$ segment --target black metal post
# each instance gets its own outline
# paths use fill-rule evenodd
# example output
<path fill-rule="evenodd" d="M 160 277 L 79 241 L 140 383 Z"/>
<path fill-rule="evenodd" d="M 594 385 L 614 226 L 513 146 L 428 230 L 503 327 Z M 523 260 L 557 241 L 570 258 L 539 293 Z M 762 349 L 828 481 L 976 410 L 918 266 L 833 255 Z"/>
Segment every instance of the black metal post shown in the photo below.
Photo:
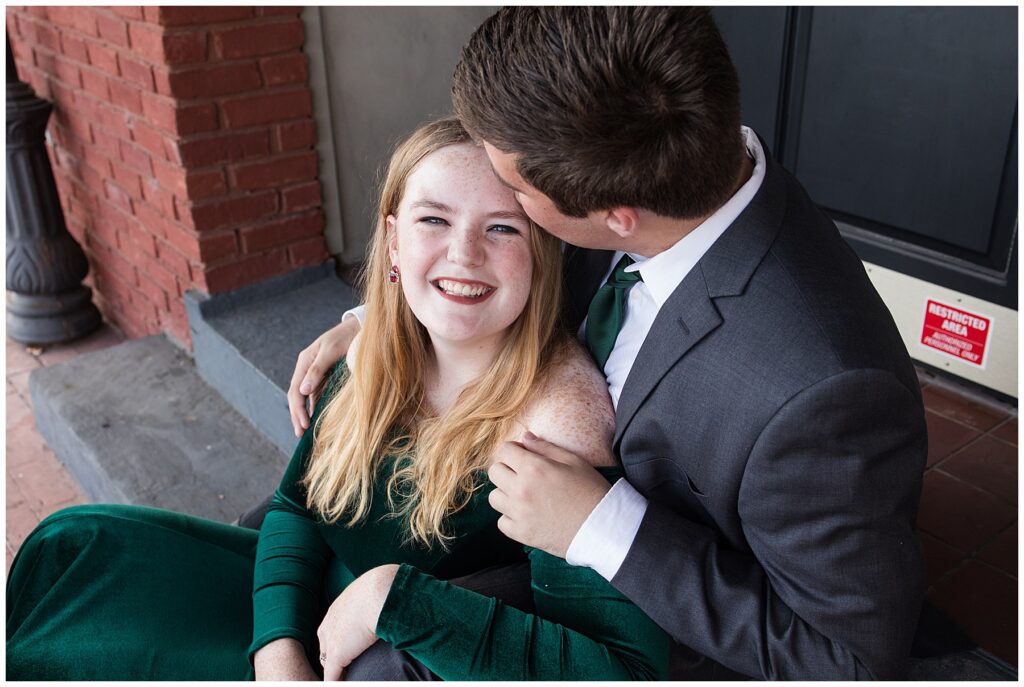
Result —
<path fill-rule="evenodd" d="M 100 313 L 91 301 L 91 290 L 80 283 L 89 270 L 84 252 L 67 230 L 44 140 L 46 125 L 53 105 L 36 96 L 30 87 L 19 80 L 8 36 L 7 41 L 7 141 L 6 145 L 7 255 L 6 259 L 7 317 L 7 334 L 13 340 L 29 344 L 48 344 L 68 342 L 90 333 L 101 324 Z"/>

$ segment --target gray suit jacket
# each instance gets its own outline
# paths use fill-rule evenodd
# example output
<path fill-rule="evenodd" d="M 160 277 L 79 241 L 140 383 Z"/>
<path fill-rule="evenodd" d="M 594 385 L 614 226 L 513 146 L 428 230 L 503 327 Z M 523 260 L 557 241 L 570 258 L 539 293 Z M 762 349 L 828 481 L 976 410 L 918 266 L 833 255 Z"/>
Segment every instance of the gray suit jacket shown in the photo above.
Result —
<path fill-rule="evenodd" d="M 741 674 L 772 679 L 899 678 L 909 652 L 923 593 L 923 564 L 914 528 L 926 455 L 926 428 L 917 377 L 890 314 L 872 286 L 859 259 L 792 176 L 768 158 L 765 181 L 753 201 L 680 284 L 660 312 L 636 359 L 619 401 L 614 445 L 630 483 L 651 501 L 629 555 L 612 582 L 683 645 Z M 611 255 L 572 248 L 567 254 L 569 309 L 577 327 Z"/>

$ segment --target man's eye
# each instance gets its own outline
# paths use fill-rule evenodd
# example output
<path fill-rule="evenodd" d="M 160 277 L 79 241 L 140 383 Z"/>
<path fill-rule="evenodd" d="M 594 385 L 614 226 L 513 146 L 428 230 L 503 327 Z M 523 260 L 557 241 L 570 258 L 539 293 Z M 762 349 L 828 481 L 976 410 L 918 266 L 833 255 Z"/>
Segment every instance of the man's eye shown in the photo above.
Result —
<path fill-rule="evenodd" d="M 521 233 L 517 228 L 506 225 L 495 225 L 491 227 L 490 226 L 490 230 L 505 234 L 510 234 L 517 235 Z"/>

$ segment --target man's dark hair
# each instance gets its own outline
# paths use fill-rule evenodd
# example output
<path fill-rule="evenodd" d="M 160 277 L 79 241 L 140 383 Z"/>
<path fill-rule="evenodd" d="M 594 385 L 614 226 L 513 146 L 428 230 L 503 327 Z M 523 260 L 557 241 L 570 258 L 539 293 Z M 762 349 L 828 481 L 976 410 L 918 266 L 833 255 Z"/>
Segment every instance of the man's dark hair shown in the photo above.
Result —
<path fill-rule="evenodd" d="M 579 217 L 619 205 L 638 206 L 667 217 L 698 218 L 721 206 L 733 192 L 744 150 L 740 129 L 739 79 L 709 9 L 688 7 L 508 7 L 487 18 L 464 47 L 453 80 L 454 111 L 473 135 L 505 152 L 517 155 L 518 172 L 527 182 L 552 199 L 562 214 Z"/>

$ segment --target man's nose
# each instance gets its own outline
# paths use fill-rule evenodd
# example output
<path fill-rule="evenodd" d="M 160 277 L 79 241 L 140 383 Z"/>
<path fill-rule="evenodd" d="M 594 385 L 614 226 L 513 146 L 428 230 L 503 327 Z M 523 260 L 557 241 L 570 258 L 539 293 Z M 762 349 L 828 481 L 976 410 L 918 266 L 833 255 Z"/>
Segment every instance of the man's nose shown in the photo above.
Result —
<path fill-rule="evenodd" d="M 478 236 L 470 232 L 453 232 L 448 251 L 448 259 L 453 263 L 465 266 L 477 266 L 482 264 L 484 253 Z"/>

